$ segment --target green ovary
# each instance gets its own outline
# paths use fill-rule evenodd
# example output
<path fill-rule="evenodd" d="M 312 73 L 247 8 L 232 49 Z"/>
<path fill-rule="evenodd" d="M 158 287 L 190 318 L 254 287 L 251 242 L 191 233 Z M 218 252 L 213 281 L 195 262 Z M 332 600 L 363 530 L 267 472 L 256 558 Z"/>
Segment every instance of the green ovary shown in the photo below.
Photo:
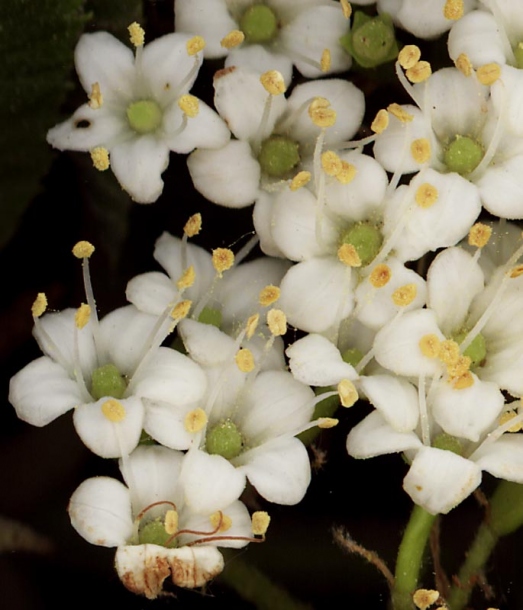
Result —
<path fill-rule="evenodd" d="M 484 155 L 484 151 L 482 145 L 470 137 L 457 135 L 447 148 L 444 154 L 444 161 L 449 171 L 456 172 L 461 175 L 466 175 L 472 172 L 480 163 Z"/>
<path fill-rule="evenodd" d="M 446 433 L 441 433 L 433 439 L 432 446 L 435 448 L 450 451 L 458 455 L 462 455 L 463 449 L 462 445 L 459 439 L 450 435 Z"/>
<path fill-rule="evenodd" d="M 216 425 L 207 433 L 206 440 L 206 449 L 209 454 L 214 454 L 219 455 L 227 459 L 232 459 L 241 453 L 243 446 L 243 439 L 236 425 L 231 420 L 226 420 Z"/>
<path fill-rule="evenodd" d="M 253 44 L 265 43 L 271 41 L 277 33 L 278 28 L 278 24 L 276 16 L 272 9 L 265 5 L 261 4 L 255 4 L 246 10 L 243 14 L 239 22 L 240 30 L 244 33 L 246 41 Z"/>
<path fill-rule="evenodd" d="M 378 254 L 383 241 L 382 233 L 377 227 L 370 223 L 366 222 L 362 222 L 353 225 L 341 235 L 341 244 L 350 244 L 354 247 L 361 261 L 362 266 L 368 265 Z"/>
<path fill-rule="evenodd" d="M 485 360 L 487 352 L 485 338 L 480 332 L 473 340 L 471 344 L 464 350 L 463 355 L 469 357 L 471 360 L 471 368 L 480 365 Z M 468 331 L 462 331 L 455 337 L 456 343 L 461 344 L 468 334 Z"/>
<path fill-rule="evenodd" d="M 269 138 L 262 143 L 259 155 L 258 160 L 263 171 L 270 176 L 280 178 L 284 176 L 294 168 L 300 162 L 299 145 L 292 140 L 284 136 L 276 135 Z"/>
<path fill-rule="evenodd" d="M 160 125 L 162 121 L 162 111 L 158 104 L 152 100 L 143 100 L 132 103 L 128 108 L 126 112 L 129 123 L 132 129 L 138 133 L 143 134 L 149 133 L 155 131 Z"/>
<path fill-rule="evenodd" d="M 127 387 L 127 383 L 114 364 L 108 364 L 97 368 L 93 371 L 91 379 L 91 394 L 94 399 L 97 400 L 105 396 L 109 396 L 117 399 L 122 398 Z"/>
<path fill-rule="evenodd" d="M 353 32 L 352 42 L 355 55 L 360 58 L 366 63 L 370 62 L 374 65 L 378 65 L 388 60 L 391 48 L 395 45 L 394 29 L 391 23 L 386 22 L 378 17 L 367 22 Z"/>
<path fill-rule="evenodd" d="M 170 548 L 176 547 L 176 538 L 175 538 L 168 542 L 171 537 L 165 529 L 164 523 L 159 519 L 149 522 L 141 528 L 138 537 L 139 544 L 153 544 Z"/>
<path fill-rule="evenodd" d="M 205 307 L 200 314 L 197 320 L 202 323 L 212 325 L 218 328 L 220 328 L 222 321 L 222 315 L 221 311 L 217 309 L 209 308 Z"/>
<path fill-rule="evenodd" d="M 523 68 L 523 42 L 519 42 L 515 47 L 513 50 L 515 58 L 515 63 L 516 67 L 520 69 Z"/>
<path fill-rule="evenodd" d="M 343 361 L 353 366 L 353 367 L 357 366 L 362 359 L 364 355 L 358 348 L 350 348 L 342 353 L 342 357 Z"/>

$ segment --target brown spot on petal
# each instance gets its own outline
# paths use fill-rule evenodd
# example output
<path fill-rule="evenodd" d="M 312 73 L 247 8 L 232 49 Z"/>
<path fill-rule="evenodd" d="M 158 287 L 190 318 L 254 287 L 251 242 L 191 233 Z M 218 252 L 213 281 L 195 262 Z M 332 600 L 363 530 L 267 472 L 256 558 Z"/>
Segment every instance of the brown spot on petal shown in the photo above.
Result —
<path fill-rule="evenodd" d="M 224 68 L 217 71 L 214 75 L 214 80 L 217 80 L 233 72 L 237 69 L 236 66 L 229 66 L 231 67 Z"/>

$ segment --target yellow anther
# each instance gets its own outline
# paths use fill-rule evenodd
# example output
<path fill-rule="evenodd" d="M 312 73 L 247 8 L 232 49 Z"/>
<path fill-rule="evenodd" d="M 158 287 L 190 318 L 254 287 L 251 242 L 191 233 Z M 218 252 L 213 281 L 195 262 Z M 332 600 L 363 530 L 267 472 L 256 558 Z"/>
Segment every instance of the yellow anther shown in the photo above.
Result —
<path fill-rule="evenodd" d="M 74 256 L 79 259 L 85 258 L 89 258 L 94 252 L 95 248 L 90 242 L 86 241 L 80 241 L 75 244 L 72 250 Z"/>
<path fill-rule="evenodd" d="M 411 122 L 414 118 L 413 115 L 409 114 L 402 106 L 396 103 L 392 103 L 387 107 L 387 111 L 403 123 Z"/>
<path fill-rule="evenodd" d="M 415 195 L 415 200 L 418 206 L 424 209 L 430 208 L 431 206 L 435 204 L 438 198 L 438 191 L 436 187 L 428 183 L 422 183 L 417 189 Z"/>
<path fill-rule="evenodd" d="M 227 49 L 230 49 L 239 46 L 244 41 L 245 37 L 244 33 L 239 30 L 233 30 L 227 34 L 220 42 L 221 46 Z"/>
<path fill-rule="evenodd" d="M 333 151 L 324 151 L 321 156 L 321 163 L 323 170 L 327 175 L 332 176 L 336 176 L 342 169 L 342 164 L 341 160 L 337 154 Z"/>
<path fill-rule="evenodd" d="M 192 265 L 187 268 L 179 279 L 176 283 L 177 289 L 180 291 L 186 289 L 190 287 L 194 284 L 195 278 L 195 271 Z"/>
<path fill-rule="evenodd" d="M 186 44 L 187 55 L 191 56 L 195 55 L 204 49 L 205 45 L 205 41 L 203 37 L 199 36 L 193 36 Z"/>
<path fill-rule="evenodd" d="M 230 249 L 224 248 L 218 248 L 212 251 L 212 261 L 214 269 L 217 271 L 219 277 L 221 278 L 224 271 L 226 271 L 231 268 L 234 263 L 234 253 Z"/>
<path fill-rule="evenodd" d="M 199 112 L 199 100 L 194 96 L 190 94 L 185 94 L 180 97 L 177 102 L 179 107 L 186 116 L 190 118 L 193 118 L 197 116 Z"/>
<path fill-rule="evenodd" d="M 285 315 L 283 311 L 276 309 L 270 309 L 267 314 L 267 324 L 272 335 L 275 336 L 282 336 L 286 333 L 287 329 L 287 320 Z"/>
<path fill-rule="evenodd" d="M 467 356 L 460 355 L 455 363 L 447 364 L 447 372 L 448 376 L 452 379 L 456 379 L 465 376 L 469 371 L 471 363 L 471 359 Z"/>
<path fill-rule="evenodd" d="M 260 291 L 259 298 L 259 302 L 264 308 L 273 304 L 279 299 L 281 291 L 277 286 L 271 285 L 267 285 Z"/>
<path fill-rule="evenodd" d="M 340 171 L 336 174 L 335 178 L 342 184 L 348 184 L 353 181 L 357 173 L 357 168 L 353 165 L 343 160 L 341 162 L 342 167 Z"/>
<path fill-rule="evenodd" d="M 437 335 L 433 334 L 428 334 L 421 337 L 421 338 L 418 344 L 421 352 L 425 357 L 432 358 L 438 358 L 441 350 L 441 342 Z"/>
<path fill-rule="evenodd" d="M 89 305 L 82 303 L 76 311 L 75 316 L 75 326 L 80 330 L 86 326 L 89 321 L 91 314 L 91 309 Z"/>
<path fill-rule="evenodd" d="M 205 411 L 201 408 L 197 408 L 187 413 L 184 419 L 184 426 L 186 431 L 190 433 L 195 433 L 199 432 L 204 428 L 207 423 L 208 419 Z"/>
<path fill-rule="evenodd" d="M 439 599 L 440 595 L 438 591 L 435 590 L 419 589 L 413 593 L 413 601 L 416 607 L 420 610 L 427 610 L 431 606 Z"/>
<path fill-rule="evenodd" d="M 31 310 L 33 318 L 39 318 L 46 311 L 48 303 L 45 293 L 38 293 L 36 298 L 32 305 Z"/>
<path fill-rule="evenodd" d="M 431 148 L 430 141 L 426 138 L 420 138 L 414 140 L 411 144 L 411 154 L 413 158 L 416 162 L 421 164 L 429 161 L 431 156 Z"/>
<path fill-rule="evenodd" d="M 352 382 L 347 379 L 343 379 L 338 383 L 337 389 L 340 399 L 341 405 L 347 408 L 353 406 L 357 401 L 359 397 L 356 388 Z"/>
<path fill-rule="evenodd" d="M 101 407 L 102 414 L 110 421 L 114 423 L 118 423 L 125 419 L 126 413 L 124 406 L 116 399 L 109 399 L 102 404 Z"/>
<path fill-rule="evenodd" d="M 331 107 L 330 103 L 326 98 L 316 97 L 309 106 L 308 111 L 309 116 L 315 125 L 321 128 L 325 128 L 333 126 L 336 121 L 336 111 Z"/>
<path fill-rule="evenodd" d="M 481 84 L 489 86 L 496 82 L 499 78 L 501 74 L 501 70 L 500 66 L 496 63 L 490 63 L 482 66 L 478 68 L 477 72 L 477 76 L 478 80 Z"/>
<path fill-rule="evenodd" d="M 426 61 L 420 61 L 412 67 L 406 70 L 405 74 L 410 82 L 415 83 L 420 83 L 425 81 L 431 76 L 432 72 L 430 63 Z"/>
<path fill-rule="evenodd" d="M 345 19 L 349 19 L 352 13 L 352 9 L 351 4 L 347 1 L 349 0 L 340 0 L 342 11 L 345 18 Z"/>
<path fill-rule="evenodd" d="M 401 50 L 398 55 L 398 61 L 402 68 L 406 70 L 415 66 L 419 61 L 421 57 L 421 51 L 417 45 L 405 45 Z"/>
<path fill-rule="evenodd" d="M 464 5 L 463 0 L 446 0 L 446 2 L 443 11 L 443 15 L 446 19 L 453 20 L 458 20 L 463 16 L 464 12 Z"/>
<path fill-rule="evenodd" d="M 90 108 L 94 109 L 98 109 L 102 106 L 103 102 L 103 97 L 101 92 L 99 82 L 94 82 L 91 87 L 91 92 L 89 95 L 89 100 L 88 104 Z"/>
<path fill-rule="evenodd" d="M 470 372 L 467 372 L 457 377 L 454 377 L 450 380 L 453 388 L 459 390 L 465 389 L 471 387 L 474 383 L 474 378 Z"/>
<path fill-rule="evenodd" d="M 344 243 L 338 248 L 337 255 L 339 260 L 344 264 L 350 267 L 361 267 L 362 262 L 360 257 L 354 245 Z"/>
<path fill-rule="evenodd" d="M 110 166 L 109 154 L 108 150 L 104 147 L 100 146 L 101 147 L 96 147 L 90 151 L 91 158 L 94 166 L 97 170 L 102 171 L 107 170 Z"/>
<path fill-rule="evenodd" d="M 519 265 L 515 266 L 510 270 L 508 274 L 511 279 L 517 278 L 523 274 L 523 263 Z"/>
<path fill-rule="evenodd" d="M 339 420 L 335 418 L 325 417 L 317 419 L 317 426 L 321 429 L 327 429 L 335 427 L 339 422 Z"/>
<path fill-rule="evenodd" d="M 168 535 L 174 535 L 178 530 L 178 514 L 176 510 L 168 509 L 165 515 L 164 522 L 164 526 L 165 530 Z"/>
<path fill-rule="evenodd" d="M 189 312 L 192 305 L 192 300 L 183 300 L 176 304 L 171 312 L 171 316 L 174 320 L 178 320 L 186 318 Z"/>
<path fill-rule="evenodd" d="M 468 77 L 472 74 L 473 68 L 472 63 L 469 58 L 465 53 L 461 53 L 455 61 L 455 66 L 464 76 Z"/>
<path fill-rule="evenodd" d="M 130 40 L 132 44 L 136 47 L 140 47 L 144 45 L 145 34 L 144 30 L 137 22 L 133 22 L 132 24 L 128 26 L 128 31 L 130 36 Z"/>
<path fill-rule="evenodd" d="M 222 532 L 228 531 L 232 526 L 232 519 L 228 516 L 224 514 L 220 511 L 216 511 L 216 512 L 210 515 L 209 518 L 213 530 L 217 530 L 217 533 Z"/>
<path fill-rule="evenodd" d="M 502 413 L 499 419 L 499 425 L 502 426 L 509 422 L 518 416 L 515 411 L 508 411 L 503 413 Z M 523 430 L 523 422 L 520 421 L 514 425 L 508 428 L 508 432 L 518 432 Z"/>
<path fill-rule="evenodd" d="M 279 71 L 275 70 L 270 70 L 260 75 L 260 81 L 265 90 L 270 94 L 275 96 L 284 93 L 286 89 L 286 87 L 283 76 Z"/>
<path fill-rule="evenodd" d="M 235 361 L 237 366 L 240 371 L 244 373 L 248 373 L 252 371 L 255 367 L 255 362 L 254 357 L 251 351 L 247 348 L 243 348 L 238 351 L 235 356 Z"/>
<path fill-rule="evenodd" d="M 300 171 L 291 181 L 289 187 L 291 191 L 295 191 L 304 186 L 311 180 L 311 172 L 307 171 Z"/>
<path fill-rule="evenodd" d="M 446 339 L 440 343 L 440 349 L 438 354 L 438 358 L 448 367 L 453 366 L 457 363 L 460 357 L 460 350 L 459 346 L 457 342 L 451 339 Z"/>
<path fill-rule="evenodd" d="M 480 223 L 475 223 L 471 228 L 469 232 L 468 239 L 469 245 L 480 248 L 483 248 L 488 242 L 491 236 L 492 232 L 492 228 L 486 224 Z"/>
<path fill-rule="evenodd" d="M 331 53 L 329 49 L 325 48 L 322 53 L 322 55 L 320 61 L 320 68 L 322 72 L 327 72 L 330 70 L 331 66 Z"/>
<path fill-rule="evenodd" d="M 200 232 L 202 225 L 202 217 L 200 213 L 196 213 L 189 218 L 186 223 L 184 227 L 184 232 L 187 237 L 192 238 Z"/>
<path fill-rule="evenodd" d="M 392 273 L 391 269 L 388 265 L 384 264 L 377 264 L 372 271 L 369 276 L 369 281 L 373 287 L 378 288 L 384 287 L 390 280 Z"/>
<path fill-rule="evenodd" d="M 259 322 L 259 314 L 252 314 L 248 319 L 246 325 L 246 335 L 247 339 L 253 338 L 252 337 L 257 327 Z"/>
<path fill-rule="evenodd" d="M 268 513 L 264 511 L 257 511 L 252 514 L 251 523 L 252 533 L 256 536 L 264 536 L 269 526 L 270 522 L 270 517 Z"/>
<path fill-rule="evenodd" d="M 401 307 L 405 307 L 411 304 L 416 297 L 417 293 L 417 288 L 416 284 L 410 283 L 412 284 L 407 284 L 398 288 L 393 292 L 391 296 L 393 303 L 397 306 Z"/>
<path fill-rule="evenodd" d="M 377 134 L 381 134 L 388 127 L 389 123 L 389 113 L 384 109 L 380 109 L 377 113 L 373 121 L 372 122 L 370 127 L 373 132 Z"/>

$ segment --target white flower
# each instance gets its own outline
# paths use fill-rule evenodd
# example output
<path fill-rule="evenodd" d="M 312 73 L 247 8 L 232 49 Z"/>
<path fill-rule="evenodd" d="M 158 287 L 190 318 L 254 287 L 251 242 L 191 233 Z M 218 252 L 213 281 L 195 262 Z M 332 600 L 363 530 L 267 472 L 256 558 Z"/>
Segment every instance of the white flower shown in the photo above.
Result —
<path fill-rule="evenodd" d="M 105 31 L 92 34 L 84 34 L 79 40 L 75 53 L 76 69 L 84 90 L 90 95 L 90 102 L 80 107 L 69 120 L 56 126 L 47 133 L 48 143 L 61 150 L 98 151 L 105 149 L 110 153 L 110 164 L 117 179 L 134 200 L 141 203 L 151 203 L 159 197 L 163 188 L 162 173 L 169 163 L 169 152 L 188 153 L 198 146 L 222 147 L 231 135 L 222 120 L 204 103 L 192 98 L 194 112 L 185 113 L 177 102 L 189 91 L 196 79 L 202 56 L 201 52 L 190 57 L 186 46 L 190 37 L 182 34 L 169 34 L 153 41 L 144 48 L 138 46 L 135 57 L 130 49 Z M 98 168 L 105 169 L 107 164 Z"/>
<path fill-rule="evenodd" d="M 96 477 L 84 481 L 71 497 L 68 510 L 73 527 L 90 543 L 107 547 L 116 547 L 116 569 L 124 585 L 132 591 L 153 599 L 161 593 L 164 581 L 169 575 L 175 585 L 188 588 L 201 587 L 222 571 L 224 563 L 217 546 L 239 548 L 245 546 L 252 535 L 250 518 L 245 506 L 239 501 L 222 507 L 214 514 L 196 514 L 184 502 L 184 492 L 180 478 L 184 457 L 181 453 L 159 446 L 139 447 L 129 458 L 122 461 L 120 466 L 127 486 L 110 477 Z"/>
<path fill-rule="evenodd" d="M 91 319 L 85 326 L 79 328 L 75 310 L 47 314 L 36 322 L 34 334 L 45 355 L 29 364 L 11 379 L 9 398 L 20 418 L 33 425 L 44 426 L 69 410 L 74 409 L 73 422 L 82 441 L 95 453 L 103 457 L 117 457 L 128 454 L 137 446 L 143 427 L 147 431 L 165 411 L 174 408 L 189 407 L 201 399 L 206 387 L 206 377 L 198 365 L 185 356 L 171 349 L 154 346 L 158 338 L 157 318 L 137 311 L 132 305 L 117 310 L 108 315 L 100 322 Z M 160 337 L 159 342 L 167 334 L 166 330 Z"/>
<path fill-rule="evenodd" d="M 350 69 L 351 58 L 341 47 L 338 39 L 348 31 L 348 23 L 343 17 L 339 3 L 326 0 L 301 0 L 297 3 L 284 0 L 270 0 L 260 3 L 250 0 L 178 0 L 175 4 L 175 29 L 179 32 L 188 32 L 201 35 L 206 39 L 205 57 L 212 58 L 227 56 L 226 67 L 233 65 L 249 67 L 262 70 L 277 69 L 284 75 L 286 83 L 290 85 L 293 63 L 305 77 L 313 78 Z M 221 45 L 221 40 L 234 29 L 244 32 L 245 40 L 241 46 L 231 49 Z M 320 62 L 325 48 L 330 52 L 330 66 L 322 68 Z"/>

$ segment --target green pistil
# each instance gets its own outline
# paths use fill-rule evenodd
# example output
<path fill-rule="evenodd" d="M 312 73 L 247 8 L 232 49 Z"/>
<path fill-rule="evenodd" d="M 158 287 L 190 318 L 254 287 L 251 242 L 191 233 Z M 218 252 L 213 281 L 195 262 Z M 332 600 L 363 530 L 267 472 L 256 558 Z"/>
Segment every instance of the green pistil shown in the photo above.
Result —
<path fill-rule="evenodd" d="M 516 65 L 516 67 L 520 69 L 523 68 L 523 42 L 519 42 L 514 49 L 514 53 Z"/>
<path fill-rule="evenodd" d="M 209 308 L 205 307 L 200 314 L 198 318 L 198 322 L 215 326 L 215 327 L 220 328 L 222 321 L 222 316 L 221 311 L 217 309 Z"/>
<path fill-rule="evenodd" d="M 441 433 L 434 438 L 432 445 L 435 448 L 450 451 L 458 455 L 462 455 L 463 448 L 461 443 L 459 439 L 450 435 L 446 433 Z"/>
<path fill-rule="evenodd" d="M 364 354 L 357 348 L 352 348 L 343 352 L 342 357 L 343 361 L 353 366 L 353 367 L 357 366 L 363 357 Z"/>
<path fill-rule="evenodd" d="M 246 41 L 253 44 L 257 44 L 269 42 L 277 34 L 278 24 L 276 16 L 272 9 L 265 5 L 261 4 L 255 4 L 246 10 L 242 16 L 239 23 L 241 31 L 244 33 Z"/>
<path fill-rule="evenodd" d="M 209 454 L 217 454 L 227 459 L 231 459 L 238 456 L 241 452 L 243 447 L 243 439 L 236 425 L 231 420 L 226 420 L 216 425 L 207 433 L 206 440 L 206 449 Z"/>
<path fill-rule="evenodd" d="M 392 20 L 389 15 L 383 14 L 376 17 L 371 17 L 359 11 L 355 11 L 352 29 L 340 39 L 340 44 L 356 61 L 359 65 L 365 68 L 373 68 L 387 62 L 395 60 L 399 52 Z"/>
<path fill-rule="evenodd" d="M 263 171 L 267 174 L 274 177 L 281 178 L 290 172 L 300 162 L 299 146 L 296 142 L 284 136 L 278 135 L 270 137 L 262 143 L 259 155 L 258 160 Z"/>
<path fill-rule="evenodd" d="M 157 103 L 152 100 L 143 100 L 132 103 L 127 109 L 127 118 L 132 129 L 138 133 L 143 134 L 155 131 L 160 126 L 162 119 L 162 111 Z"/>
<path fill-rule="evenodd" d="M 105 396 L 109 396 L 117 399 L 122 398 L 127 386 L 125 379 L 120 373 L 114 364 L 108 364 L 97 368 L 93 371 L 91 379 L 91 394 L 94 399 L 97 400 Z"/>
<path fill-rule="evenodd" d="M 172 539 L 167 545 L 168 540 L 172 537 L 165 529 L 164 524 L 161 519 L 157 519 L 149 522 L 141 528 L 138 538 L 139 538 L 139 544 L 153 544 L 170 548 L 176 547 L 176 538 Z"/>
<path fill-rule="evenodd" d="M 377 255 L 381 247 L 383 240 L 382 233 L 377 227 L 370 223 L 362 222 L 354 225 L 342 234 L 341 239 L 341 244 L 348 244 L 353 245 L 361 260 L 362 266 L 368 265 Z"/>
<path fill-rule="evenodd" d="M 484 155 L 484 151 L 482 145 L 470 137 L 457 135 L 447 148 L 444 154 L 444 161 L 448 169 L 452 172 L 456 172 L 461 175 L 466 175 L 471 173 L 480 163 Z"/>
<path fill-rule="evenodd" d="M 463 355 L 469 357 L 471 360 L 471 367 L 478 366 L 485 360 L 487 352 L 485 338 L 480 332 L 473 340 L 469 346 L 464 350 Z M 462 331 L 454 338 L 459 345 L 464 340 L 468 333 L 468 331 Z"/>

